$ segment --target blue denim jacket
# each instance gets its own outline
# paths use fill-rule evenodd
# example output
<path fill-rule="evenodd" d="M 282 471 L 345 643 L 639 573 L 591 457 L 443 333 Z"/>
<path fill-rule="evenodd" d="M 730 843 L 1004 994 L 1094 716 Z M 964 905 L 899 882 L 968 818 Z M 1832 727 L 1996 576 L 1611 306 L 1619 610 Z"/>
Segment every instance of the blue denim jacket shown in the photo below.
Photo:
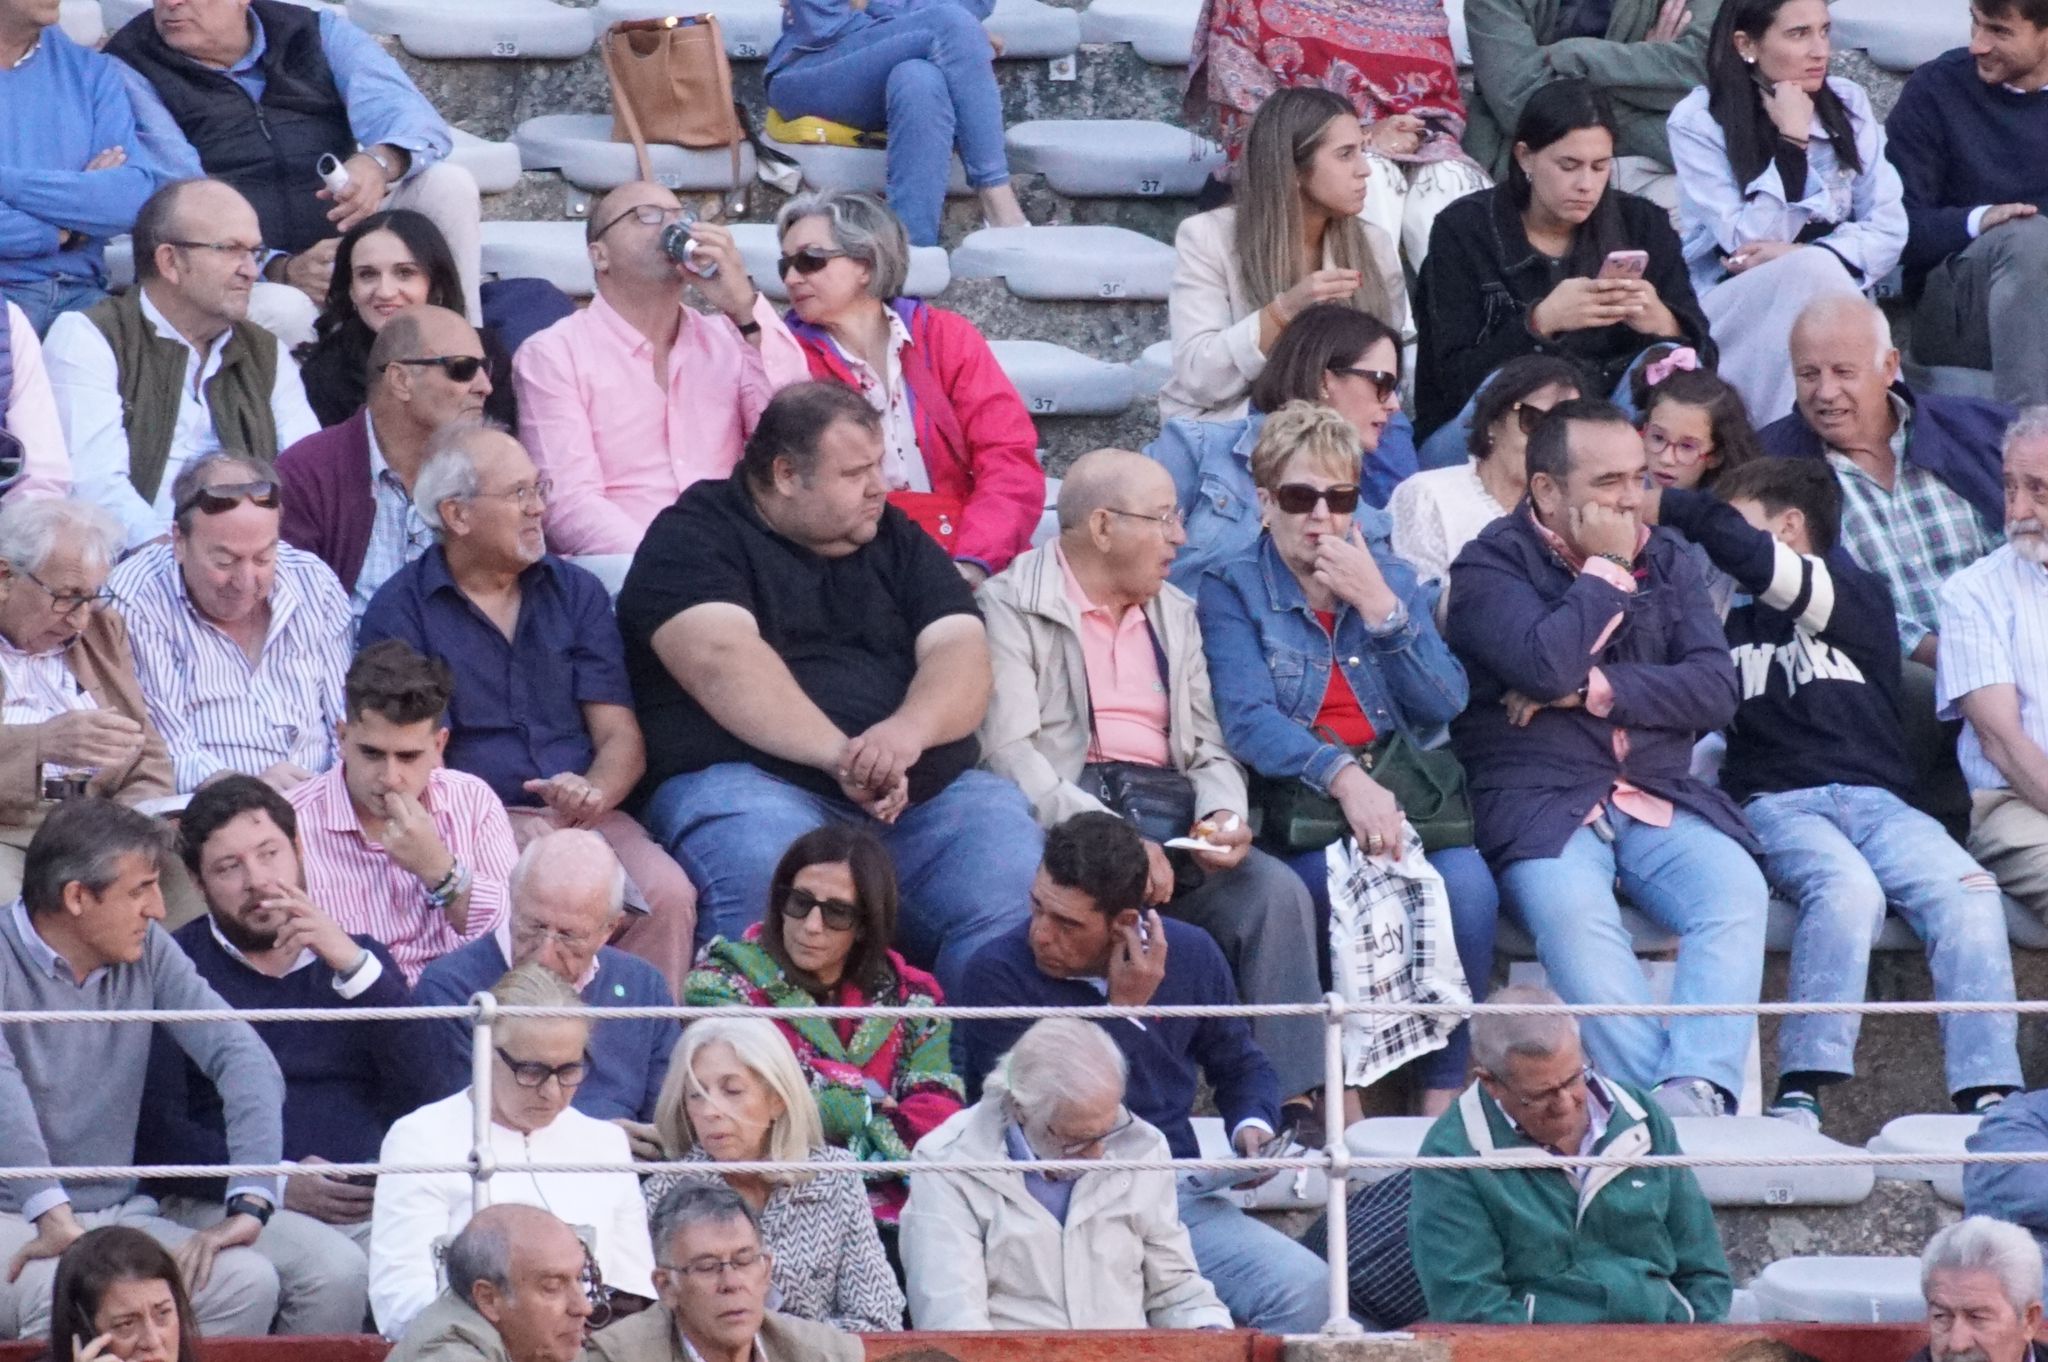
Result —
<path fill-rule="evenodd" d="M 1178 507 L 1186 525 L 1187 543 L 1179 552 L 1168 579 L 1193 596 L 1204 572 L 1244 556 L 1259 537 L 1261 525 L 1250 461 L 1265 415 L 1255 411 L 1237 420 L 1219 422 L 1184 417 L 1166 422 L 1159 437 L 1143 451 L 1166 468 L 1174 479 Z M 1373 511 L 1384 508 L 1395 486 L 1418 469 L 1413 427 L 1406 413 L 1397 413 L 1384 430 L 1379 447 L 1365 459 L 1360 480 L 1362 495 L 1357 518 L 1363 531 L 1371 538 Z"/>
<path fill-rule="evenodd" d="M 1347 749 L 1312 732 L 1336 660 L 1376 733 L 1399 732 L 1428 745 L 1468 701 L 1468 683 L 1463 667 L 1440 636 L 1433 621 L 1434 591 L 1418 582 L 1411 567 L 1392 553 L 1383 532 L 1366 536 L 1383 576 L 1402 604 L 1380 628 L 1372 629 L 1350 605 L 1340 605 L 1333 639 L 1310 608 L 1301 587 L 1268 535 L 1260 535 L 1251 549 L 1203 574 L 1197 606 L 1215 702 L 1228 747 L 1242 764 L 1270 778 L 1296 777 L 1322 792 L 1352 758 Z"/>

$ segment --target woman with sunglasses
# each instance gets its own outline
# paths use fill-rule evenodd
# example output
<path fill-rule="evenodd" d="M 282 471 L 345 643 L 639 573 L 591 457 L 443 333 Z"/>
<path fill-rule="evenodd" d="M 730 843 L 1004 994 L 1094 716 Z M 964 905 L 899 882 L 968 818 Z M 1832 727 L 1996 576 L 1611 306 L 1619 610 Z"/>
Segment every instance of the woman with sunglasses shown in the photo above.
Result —
<path fill-rule="evenodd" d="M 1466 408 L 1489 374 L 1523 354 L 1560 354 L 1587 366 L 1597 396 L 1617 391 L 1642 352 L 1662 341 L 1691 346 L 1710 364 L 1715 353 L 1676 238 L 1664 209 L 1611 186 L 1616 120 L 1607 95 L 1586 80 L 1568 79 L 1547 84 L 1530 97 L 1520 117 L 1506 184 L 1462 199 L 1437 218 L 1429 256 L 1419 273 L 1418 428 L 1428 443 L 1464 447 L 1464 431 L 1438 431 L 1468 418 Z"/>
<path fill-rule="evenodd" d="M 1384 514 L 1362 524 L 1354 519 L 1359 493 L 1351 453 L 1357 434 L 1341 415 L 1326 407 L 1294 402 L 1267 420 L 1251 458 L 1264 534 L 1240 556 L 1205 573 L 1199 589 L 1199 616 L 1218 717 L 1231 752 L 1251 773 L 1270 782 L 1297 781 L 1334 800 L 1359 848 L 1370 856 L 1401 847 L 1404 810 L 1360 760 L 1383 738 L 1397 733 L 1422 746 L 1463 709 L 1469 697 L 1466 674 L 1435 628 L 1430 592 L 1388 546 Z M 1475 999 L 1483 999 L 1491 976 L 1498 893 L 1482 857 L 1467 845 L 1435 851 L 1427 859 L 1445 880 L 1459 957 Z M 1465 1085 L 1469 1045 L 1461 1025 L 1446 1046 L 1419 1060 L 1417 1115 L 1441 1115 Z M 1319 848 L 1286 855 L 1305 883 L 1326 929 L 1330 909 L 1324 851 Z"/>
<path fill-rule="evenodd" d="M 1384 507 L 1396 486 L 1415 471 L 1415 453 L 1400 398 L 1401 356 L 1398 334 L 1382 319 L 1343 303 L 1323 303 L 1308 308 L 1286 329 L 1252 387 L 1249 410 L 1236 420 L 1174 419 L 1143 452 L 1166 467 L 1173 478 L 1187 541 L 1174 561 L 1169 580 L 1193 595 L 1205 569 L 1234 560 L 1256 541 L 1260 527 L 1250 458 L 1268 414 L 1294 401 L 1327 405 L 1342 415 L 1359 435 L 1352 477 L 1367 508 Z"/>
<path fill-rule="evenodd" d="M 372 214 L 343 235 L 337 248 L 326 300 L 315 326 L 315 339 L 295 352 L 308 401 L 323 426 L 338 426 L 363 406 L 367 388 L 367 361 L 373 341 L 390 317 L 408 307 L 427 304 L 464 312 L 465 301 L 455 261 L 443 235 L 430 219 L 414 210 L 394 209 Z M 511 383 L 509 357 L 490 326 L 478 329 L 495 382 L 484 412 L 491 419 L 516 430 L 516 404 Z"/>
<path fill-rule="evenodd" d="M 819 1109 L 782 1030 L 762 1018 L 710 1017 L 690 1023 L 675 1047 L 657 1106 L 656 1124 L 667 1158 L 692 1163 L 757 1161 L 853 1165 L 853 1154 L 825 1144 Z M 644 1188 L 647 1210 L 656 1211 L 670 1191 L 685 1180 L 720 1177 L 758 1212 L 763 1246 L 772 1257 L 771 1276 L 779 1311 L 853 1333 L 902 1330 L 905 1299 L 887 1258 L 861 1178 L 845 1173 L 797 1169 L 763 1174 L 661 1173 L 649 1177 Z"/>
<path fill-rule="evenodd" d="M 1527 479 L 1525 457 L 1528 438 L 1542 417 L 1557 404 L 1580 397 L 1585 373 L 1576 362 L 1559 356 L 1529 355 L 1507 362 L 1486 384 L 1477 397 L 1467 440 L 1468 458 L 1462 464 L 1422 471 L 1397 486 L 1387 508 L 1392 520 L 1391 546 L 1422 581 L 1444 583 L 1445 591 L 1438 601 L 1437 618 L 1441 622 L 1448 597 L 1448 569 L 1458 553 L 1492 521 L 1512 511 L 1525 495 Z"/>
<path fill-rule="evenodd" d="M 127 1225 L 109 1225 L 87 1231 L 60 1255 L 54 1278 L 48 1362 L 198 1362 L 200 1355 L 198 1325 L 179 1269 L 170 1252 L 143 1230 Z"/>
<path fill-rule="evenodd" d="M 599 1273 L 615 1294 L 654 1300 L 653 1257 L 646 1212 L 624 1129 L 576 1111 L 569 1103 L 589 1070 L 587 1016 L 501 1019 L 495 1026 L 487 1142 L 496 1169 L 487 1185 L 490 1202 L 540 1206 L 577 1230 L 589 1248 Z M 457 1234 L 471 1217 L 474 1189 L 469 1174 L 385 1174 L 376 1180 L 370 1229 L 369 1286 L 372 1314 L 382 1335 L 396 1339 L 436 1295 L 436 1246 Z M 385 1135 L 378 1162 L 389 1165 L 462 1165 L 470 1159 L 477 1135 L 471 1088 L 400 1117 Z M 500 1005 L 584 1010 L 579 994 L 544 965 L 535 961 L 507 973 L 489 992 Z M 532 1172 L 527 1165 L 616 1165 L 616 1171 L 577 1173 Z"/>
<path fill-rule="evenodd" d="M 686 983 L 684 1003 L 693 1006 L 807 1007 L 820 1006 L 939 1006 L 944 997 L 936 981 L 893 950 L 899 894 L 889 853 L 870 834 L 847 825 L 828 823 L 796 839 L 772 874 L 767 914 L 737 941 L 717 936 L 706 947 Z M 963 1107 L 964 1087 L 951 1066 L 951 1021 L 941 1018 L 874 1018 L 855 1023 L 805 1019 L 776 1022 L 797 1058 L 817 1105 L 826 1141 L 862 1160 L 906 1161 L 917 1141 Z M 868 1181 L 867 1194 L 880 1223 L 894 1226 L 908 1191 L 902 1178 Z"/>
<path fill-rule="evenodd" d="M 786 321 L 816 379 L 839 381 L 862 392 L 883 418 L 884 472 L 893 501 L 935 536 L 973 586 L 1004 567 L 1028 546 L 1045 507 L 1045 476 L 1036 456 L 1037 433 L 1024 403 L 975 325 L 962 316 L 901 295 L 908 273 L 909 245 L 901 222 L 872 194 L 830 191 L 798 196 L 778 213 L 779 268 L 793 307 Z"/>

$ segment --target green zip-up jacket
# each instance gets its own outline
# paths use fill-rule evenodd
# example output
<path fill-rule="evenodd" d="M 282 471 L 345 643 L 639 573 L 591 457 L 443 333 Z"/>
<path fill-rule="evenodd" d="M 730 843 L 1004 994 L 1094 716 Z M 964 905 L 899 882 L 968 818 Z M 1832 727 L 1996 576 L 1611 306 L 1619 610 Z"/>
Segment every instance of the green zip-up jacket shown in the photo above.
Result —
<path fill-rule="evenodd" d="M 1729 1308 L 1732 1282 L 1710 1207 L 1690 1169 L 1594 1168 L 1580 1188 L 1563 1169 L 1515 1167 L 1545 1153 L 1514 1127 L 1476 1081 L 1432 1127 L 1419 1152 L 1426 1156 L 1481 1156 L 1500 1162 L 1499 1170 L 1416 1170 L 1409 1217 L 1411 1249 L 1432 1321 L 1456 1323 L 1676 1323 L 1721 1321 Z M 1669 1117 L 1634 1089 L 1601 1078 L 1602 1091 L 1613 1098 L 1613 1115 L 1594 1152 L 1621 1156 L 1682 1153 Z"/>

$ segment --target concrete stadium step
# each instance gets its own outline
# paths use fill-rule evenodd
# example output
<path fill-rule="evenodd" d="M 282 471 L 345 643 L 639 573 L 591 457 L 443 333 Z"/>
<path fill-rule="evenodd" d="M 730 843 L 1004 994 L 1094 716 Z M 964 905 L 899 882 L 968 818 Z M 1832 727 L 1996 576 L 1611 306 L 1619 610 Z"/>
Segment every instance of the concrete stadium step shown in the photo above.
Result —
<path fill-rule="evenodd" d="M 1451 43 L 1456 64 L 1461 68 L 1470 68 L 1472 60 L 1467 27 L 1463 10 L 1464 0 L 1445 0 L 1445 10 L 1449 23 Z"/>
<path fill-rule="evenodd" d="M 1963 1203 L 1963 1165 L 1934 1158 L 1922 1163 L 1909 1161 L 1941 1155 L 1959 1155 L 1967 1152 L 1967 1141 L 1980 1127 L 1982 1118 L 1975 1115 L 1928 1113 L 1895 1117 L 1865 1146 L 1871 1153 L 1901 1156 L 1908 1161 L 1875 1169 L 1879 1177 L 1928 1182 L 1941 1200 L 1959 1208 Z"/>
<path fill-rule="evenodd" d="M 1226 1195 L 1244 1209 L 1265 1211 L 1322 1210 L 1327 1206 L 1328 1175 L 1320 1169 L 1301 1169 L 1291 1172 L 1283 1171 L 1255 1188 L 1229 1191 Z M 1221 1117 L 1192 1117 L 1191 1121 L 1198 1143 L 1198 1154 L 1202 1159 L 1221 1160 L 1236 1157 Z"/>
<path fill-rule="evenodd" d="M 485 275 L 503 278 L 542 277 L 573 297 L 586 298 L 594 294 L 594 274 L 586 248 L 583 223 L 566 221 L 539 222 L 485 221 L 481 226 L 482 265 Z"/>
<path fill-rule="evenodd" d="M 1136 397 L 1136 381 L 1129 365 L 1106 362 L 1060 344 L 1033 340 L 995 340 L 990 346 L 1003 370 L 1035 416 L 1113 416 L 1128 409 Z"/>
<path fill-rule="evenodd" d="M 1041 174 L 1057 192 L 1076 197 L 1124 197 L 1193 196 L 1226 161 L 1221 147 L 1203 136 L 1164 122 L 1148 120 L 1101 119 L 1097 120 L 1033 120 L 1011 126 L 1005 136 L 1012 171 Z"/>
<path fill-rule="evenodd" d="M 1950 49 L 1966 45 L 1970 36 L 1970 11 L 1968 5 L 1920 0 L 1834 0 L 1830 8 L 1835 46 L 1862 49 L 1879 68 L 1906 74 Z"/>
<path fill-rule="evenodd" d="M 1076 10 L 1047 4 L 1040 0 L 997 0 L 984 26 L 992 35 L 1001 39 L 1003 48 L 998 60 L 1053 59 L 1073 55 L 1081 43 L 1081 24 Z"/>
<path fill-rule="evenodd" d="M 480 192 L 487 194 L 508 192 L 519 185 L 523 167 L 519 148 L 511 142 L 489 141 L 453 127 L 453 148 L 448 159 L 452 163 L 464 166 L 477 181 Z"/>
<path fill-rule="evenodd" d="M 611 140 L 612 116 L 606 113 L 544 115 L 526 120 L 515 129 L 513 139 L 525 170 L 558 170 L 566 181 L 580 189 L 603 193 L 640 177 L 632 143 Z M 730 151 L 723 148 L 702 150 L 651 142 L 647 148 L 657 181 L 674 190 L 699 192 L 733 189 L 751 184 L 757 166 L 752 145 L 740 146 L 739 178 L 735 184 Z"/>
<path fill-rule="evenodd" d="M 1910 1257 L 1844 1256 L 1783 1258 L 1769 1265 L 1748 1284 L 1764 1320 L 1840 1323 L 1918 1323 L 1924 1321 L 1925 1305 L 1920 1288 L 1920 1261 Z"/>
<path fill-rule="evenodd" d="M 106 20 L 99 0 L 60 0 L 58 23 L 63 32 L 75 42 L 87 47 L 96 47 L 107 35 Z"/>
<path fill-rule="evenodd" d="M 887 186 L 887 151 L 881 148 L 850 147 L 820 143 L 785 142 L 771 139 L 771 145 L 799 163 L 805 184 L 814 189 L 858 191 L 885 194 Z M 953 196 L 964 196 L 970 193 L 959 156 L 952 157 L 947 193 Z"/>
<path fill-rule="evenodd" d="M 1057 506 L 1062 478 L 1047 476 L 1045 506 L 1041 519 L 1032 536 L 1031 547 L 1036 548 L 1051 542 L 1058 537 Z"/>
<path fill-rule="evenodd" d="M 595 35 L 591 11 L 554 4 L 552 0 L 490 0 L 489 4 L 452 6 L 441 0 L 346 0 L 350 19 L 368 32 L 396 37 L 406 51 L 425 59 L 567 59 L 589 52 Z"/>
<path fill-rule="evenodd" d="M 775 268 L 781 249 L 773 225 L 766 223 L 737 223 L 730 226 L 751 277 L 759 291 L 776 302 L 787 301 L 787 289 Z M 943 293 L 951 282 L 950 264 L 943 248 L 933 247 L 912 247 L 904 292 L 907 296 L 927 298 Z"/>
<path fill-rule="evenodd" d="M 1347 1150 L 1352 1156 L 1362 1158 L 1411 1158 L 1416 1156 L 1436 1118 L 1419 1116 L 1368 1117 L 1347 1126 L 1344 1137 Z M 1392 1176 L 1395 1169 L 1365 1169 L 1352 1171 L 1347 1180 L 1354 1186 L 1371 1185 Z"/>
<path fill-rule="evenodd" d="M 610 596 L 615 600 L 621 588 L 633 558 L 633 554 L 605 554 L 601 555 L 573 555 L 567 560 L 593 573 L 602 582 Z"/>
<path fill-rule="evenodd" d="M 1132 368 L 1142 394 L 1155 395 L 1172 376 L 1172 343 L 1169 339 L 1147 346 L 1138 359 L 1132 362 Z"/>
<path fill-rule="evenodd" d="M 1142 59 L 1157 65 L 1184 67 L 1190 63 L 1201 6 L 1200 0 L 1094 0 L 1080 15 L 1083 42 L 1095 43 L 1129 42 Z"/>
<path fill-rule="evenodd" d="M 1163 302 L 1169 295 L 1176 257 L 1171 246 L 1125 228 L 1101 225 L 988 228 L 969 234 L 952 255 L 953 272 L 960 278 L 1002 278 L 1017 297 L 1040 300 L 1143 299 Z"/>
<path fill-rule="evenodd" d="M 782 9 L 777 0 L 600 0 L 595 9 L 595 30 L 598 35 L 615 22 L 710 13 L 717 16 L 726 53 L 735 61 L 756 61 L 765 59 L 781 32 Z"/>
<path fill-rule="evenodd" d="M 1778 1167 L 1704 1167 L 1693 1170 L 1708 1201 L 1716 1207 L 1854 1206 L 1869 1198 L 1876 1176 L 1869 1166 L 1835 1165 Z M 1764 1116 L 1731 1116 L 1714 1118 L 1678 1118 L 1673 1121 L 1681 1148 L 1688 1154 L 1704 1157 L 1793 1156 L 1843 1155 L 1858 1152 L 1851 1147 L 1787 1121 Z"/>

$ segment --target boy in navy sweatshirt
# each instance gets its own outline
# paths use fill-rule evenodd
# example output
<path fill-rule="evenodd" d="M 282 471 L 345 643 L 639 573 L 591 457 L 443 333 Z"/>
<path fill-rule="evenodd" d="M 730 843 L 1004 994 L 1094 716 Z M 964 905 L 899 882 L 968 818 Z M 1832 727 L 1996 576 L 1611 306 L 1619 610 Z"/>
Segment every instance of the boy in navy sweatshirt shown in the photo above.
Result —
<path fill-rule="evenodd" d="M 1882 580 L 1859 567 L 1837 542 L 1841 493 L 1830 469 L 1817 461 L 1766 458 L 1730 471 L 1717 480 L 1717 495 L 1666 489 L 1647 512 L 1700 546 L 1741 591 L 1724 624 L 1741 691 L 1720 783 L 1745 808 L 1773 889 L 1797 907 L 1788 989 L 1794 1001 L 1855 1002 L 1864 998 L 1870 950 L 1890 905 L 1925 942 L 1938 1000 L 2007 1001 L 2015 996 L 2004 914 L 1996 883 L 1936 822 L 1908 805 L 1910 775 L 1898 705 L 1900 653 L 1893 603 Z M 1818 1130 L 1822 1086 L 1852 1076 L 1858 1015 L 1788 1016 L 1779 1035 L 1781 1082 L 1769 1113 Z M 1947 1083 L 1960 1111 L 1982 1110 L 2021 1085 L 2014 1015 L 1985 1013 L 1942 1017 Z"/>

